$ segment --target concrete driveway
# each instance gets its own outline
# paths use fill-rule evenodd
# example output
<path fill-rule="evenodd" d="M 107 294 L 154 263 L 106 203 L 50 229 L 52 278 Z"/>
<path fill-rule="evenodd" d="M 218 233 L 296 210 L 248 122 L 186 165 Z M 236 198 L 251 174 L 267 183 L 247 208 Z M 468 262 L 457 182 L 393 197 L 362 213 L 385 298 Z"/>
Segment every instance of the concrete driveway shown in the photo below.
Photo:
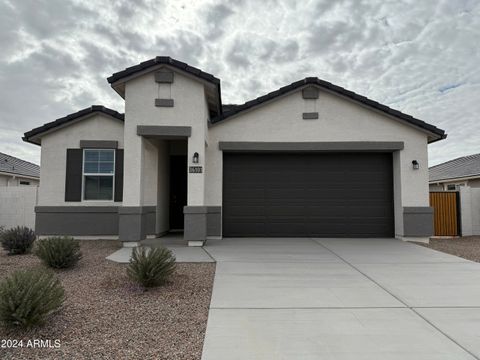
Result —
<path fill-rule="evenodd" d="M 396 359 L 480 359 L 480 264 L 394 239 L 259 239 L 249 238 L 209 241 L 205 249 L 217 262 L 217 266 L 202 360 L 246 359 L 380 359 L 385 360 Z"/>

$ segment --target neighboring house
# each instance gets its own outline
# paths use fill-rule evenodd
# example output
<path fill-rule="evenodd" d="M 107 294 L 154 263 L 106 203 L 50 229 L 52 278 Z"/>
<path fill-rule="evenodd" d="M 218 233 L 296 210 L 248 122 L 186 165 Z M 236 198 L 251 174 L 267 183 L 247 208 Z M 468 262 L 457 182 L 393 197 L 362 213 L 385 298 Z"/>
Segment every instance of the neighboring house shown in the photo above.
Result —
<path fill-rule="evenodd" d="M 38 165 L 20 159 L 0 152 L 0 186 L 35 186 L 39 184 L 40 168 Z"/>
<path fill-rule="evenodd" d="M 473 188 L 480 188 L 480 154 L 471 155 L 457 158 L 429 168 L 429 183 L 430 191 L 450 191 L 459 190 L 460 185 Z"/>
<path fill-rule="evenodd" d="M 432 210 L 429 206 L 427 155 L 428 144 L 446 137 L 443 130 L 347 90 L 316 78 L 305 78 L 241 105 L 222 106 L 220 79 L 170 57 L 158 57 L 114 74 L 107 81 L 125 101 L 125 115 L 97 105 L 51 122 L 25 133 L 24 140 L 41 146 L 41 180 L 36 211 L 36 232 L 41 235 L 60 234 L 101 237 L 112 235 L 131 245 L 148 236 L 159 236 L 173 230 L 184 230 L 184 238 L 192 245 L 201 245 L 208 238 L 231 237 L 371 237 L 426 238 L 432 234 Z"/>

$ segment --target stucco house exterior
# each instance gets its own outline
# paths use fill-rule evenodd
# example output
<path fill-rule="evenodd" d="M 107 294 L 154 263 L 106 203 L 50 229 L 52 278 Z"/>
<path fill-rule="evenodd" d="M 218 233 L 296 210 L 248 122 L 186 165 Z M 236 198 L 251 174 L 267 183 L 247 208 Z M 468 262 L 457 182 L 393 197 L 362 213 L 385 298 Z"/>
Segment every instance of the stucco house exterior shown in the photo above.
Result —
<path fill-rule="evenodd" d="M 459 187 L 480 188 L 480 154 L 474 154 L 472 155 L 464 156 L 433 166 L 429 168 L 429 183 L 430 191 L 452 191 L 459 190 Z"/>
<path fill-rule="evenodd" d="M 41 180 L 36 211 L 36 232 L 41 235 L 62 234 L 102 238 L 116 236 L 127 245 L 134 245 L 148 236 L 160 236 L 171 231 L 181 230 L 190 245 L 202 245 L 206 239 L 226 237 L 393 237 L 424 240 L 432 234 L 432 210 L 429 206 L 427 146 L 447 136 L 443 130 L 347 90 L 316 78 L 305 78 L 241 105 L 222 105 L 220 79 L 169 57 L 158 57 L 116 73 L 107 79 L 112 88 L 125 100 L 125 114 L 99 106 L 93 106 L 26 132 L 24 140 L 41 146 Z"/>
<path fill-rule="evenodd" d="M 32 163 L 7 154 L 0 152 L 0 186 L 38 186 L 39 182 L 40 169 L 38 165 Z"/>

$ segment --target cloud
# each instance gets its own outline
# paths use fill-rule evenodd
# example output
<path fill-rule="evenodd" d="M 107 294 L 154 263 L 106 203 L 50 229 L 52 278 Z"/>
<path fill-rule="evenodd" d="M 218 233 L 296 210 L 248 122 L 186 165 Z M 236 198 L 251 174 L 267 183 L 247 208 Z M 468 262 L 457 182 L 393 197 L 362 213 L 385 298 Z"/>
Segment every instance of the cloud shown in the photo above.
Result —
<path fill-rule="evenodd" d="M 436 163 L 466 154 L 480 152 L 479 132 L 480 52 L 477 43 L 480 36 L 480 4 L 476 0 L 442 1 L 324 0 L 294 1 L 290 0 L 194 1 L 142 0 L 136 1 L 82 0 L 0 0 L 0 146 L 0 150 L 38 162 L 40 148 L 21 142 L 21 135 L 32 128 L 95 103 L 123 111 L 123 101 L 107 84 L 106 77 L 113 73 L 158 55 L 169 55 L 222 78 L 222 97 L 225 103 L 240 103 L 307 76 L 317 76 L 403 111 L 447 130 L 449 139 L 430 145 L 430 163 Z"/>

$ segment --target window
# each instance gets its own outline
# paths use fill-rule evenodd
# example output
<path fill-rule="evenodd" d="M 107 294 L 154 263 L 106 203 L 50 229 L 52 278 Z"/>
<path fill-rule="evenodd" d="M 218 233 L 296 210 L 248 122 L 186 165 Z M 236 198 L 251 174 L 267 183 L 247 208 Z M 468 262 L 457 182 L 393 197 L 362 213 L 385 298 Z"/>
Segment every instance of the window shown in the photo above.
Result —
<path fill-rule="evenodd" d="M 457 184 L 448 184 L 447 187 L 447 191 L 459 191 L 461 186 L 465 186 L 465 183 L 461 183 Z"/>
<path fill-rule="evenodd" d="M 28 181 L 20 181 L 19 184 L 22 185 L 30 185 L 30 182 Z"/>
<path fill-rule="evenodd" d="M 85 149 L 83 159 L 83 196 L 84 200 L 113 200 L 114 168 L 115 170 L 115 151 L 110 149 Z"/>

